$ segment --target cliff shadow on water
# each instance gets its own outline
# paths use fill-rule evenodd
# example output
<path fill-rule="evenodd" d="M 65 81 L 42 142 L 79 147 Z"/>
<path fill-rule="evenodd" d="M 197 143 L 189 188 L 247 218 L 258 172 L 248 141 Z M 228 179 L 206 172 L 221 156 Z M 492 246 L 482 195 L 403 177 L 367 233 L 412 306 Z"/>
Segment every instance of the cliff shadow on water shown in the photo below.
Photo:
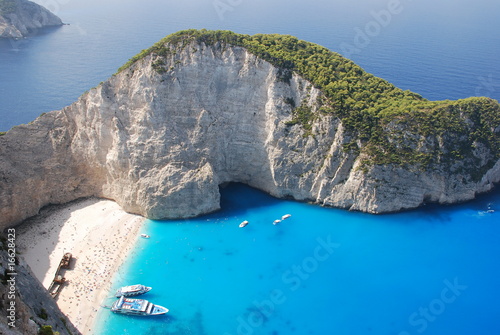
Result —
<path fill-rule="evenodd" d="M 476 194 L 475 198 L 471 200 L 465 200 L 460 202 L 449 204 L 444 204 L 434 201 L 425 201 L 420 207 L 407 210 L 406 213 L 417 219 L 424 220 L 436 225 L 452 223 L 453 219 L 453 213 L 460 209 L 466 208 L 480 216 L 500 211 L 500 184 L 495 183 L 493 188 L 488 192 Z M 395 212 L 393 213 L 387 213 L 381 215 L 396 215 L 401 212 Z"/>
<path fill-rule="evenodd" d="M 220 203 L 221 208 L 228 216 L 239 215 L 255 208 L 271 207 L 282 201 L 262 191 L 242 183 L 231 182 L 233 183 L 226 183 L 219 186 L 221 198 Z"/>
<path fill-rule="evenodd" d="M 439 224 L 444 224 L 451 221 L 450 214 L 460 208 L 466 207 L 473 211 L 476 211 L 479 215 L 487 213 L 489 211 L 500 211 L 500 202 L 498 201 L 500 194 L 500 184 L 495 184 L 495 187 L 490 191 L 483 193 L 477 194 L 475 199 L 452 204 L 441 204 L 437 202 L 427 201 L 420 207 L 403 211 L 412 216 Z M 225 211 L 228 216 L 238 216 L 255 208 L 268 207 L 274 206 L 284 200 L 272 196 L 265 192 L 242 183 L 233 182 L 220 185 L 221 203 L 221 210 Z M 379 214 L 376 216 L 389 216 L 398 215 L 402 211 Z M 326 206 L 327 209 L 349 211 L 348 209 L 338 209 Z M 304 202 L 292 199 L 287 199 L 294 202 Z M 314 206 L 323 206 L 319 204 L 311 204 Z"/>

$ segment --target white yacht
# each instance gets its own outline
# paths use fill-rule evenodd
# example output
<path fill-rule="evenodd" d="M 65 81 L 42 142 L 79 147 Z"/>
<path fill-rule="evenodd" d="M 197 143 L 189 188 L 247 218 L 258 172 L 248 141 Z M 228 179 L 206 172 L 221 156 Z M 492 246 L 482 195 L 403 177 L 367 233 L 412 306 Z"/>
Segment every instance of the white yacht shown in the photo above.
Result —
<path fill-rule="evenodd" d="M 123 296 L 113 304 L 111 308 L 112 312 L 131 315 L 137 315 L 146 316 L 166 314 L 169 310 L 162 306 L 154 304 L 146 300 L 140 299 L 132 299 Z"/>
<path fill-rule="evenodd" d="M 122 287 L 117 290 L 115 296 L 118 297 L 125 296 L 125 297 L 141 295 L 148 292 L 153 288 L 138 284 L 137 285 L 133 285 L 127 286 Z"/>

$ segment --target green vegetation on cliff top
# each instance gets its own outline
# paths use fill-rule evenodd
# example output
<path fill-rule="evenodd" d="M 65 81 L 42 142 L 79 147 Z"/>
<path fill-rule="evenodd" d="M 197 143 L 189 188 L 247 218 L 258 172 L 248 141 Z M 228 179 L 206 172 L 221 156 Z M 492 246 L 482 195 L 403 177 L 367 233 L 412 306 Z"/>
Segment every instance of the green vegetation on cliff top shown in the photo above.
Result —
<path fill-rule="evenodd" d="M 454 101 L 429 101 L 410 91 L 404 91 L 384 80 L 366 72 L 356 64 L 336 53 L 316 44 L 300 40 L 293 36 L 273 34 L 242 35 L 227 31 L 187 30 L 169 35 L 148 49 L 144 50 L 119 69 L 120 72 L 151 53 L 163 57 L 173 54 L 172 47 L 184 48 L 193 42 L 209 45 L 219 45 L 222 49 L 229 45 L 244 47 L 250 52 L 280 68 L 280 80 L 289 81 L 294 72 L 306 79 L 326 95 L 318 103 L 322 106 L 316 114 L 302 106 L 296 107 L 294 120 L 288 124 L 301 123 L 306 131 L 311 135 L 311 121 L 323 114 L 331 113 L 341 119 L 344 126 L 353 136 L 355 140 L 345 145 L 345 150 L 364 153 L 366 158 L 363 165 L 381 164 L 412 165 L 426 169 L 434 163 L 449 162 L 450 167 L 454 160 L 469 158 L 479 164 L 478 158 L 471 154 L 481 143 L 490 151 L 490 160 L 481 166 L 490 168 L 500 156 L 500 141 L 498 129 L 500 125 L 500 105 L 496 100 L 476 97 Z M 157 71 L 161 73 L 165 71 L 159 61 Z M 445 140 L 444 143 L 439 143 L 431 138 Z"/>

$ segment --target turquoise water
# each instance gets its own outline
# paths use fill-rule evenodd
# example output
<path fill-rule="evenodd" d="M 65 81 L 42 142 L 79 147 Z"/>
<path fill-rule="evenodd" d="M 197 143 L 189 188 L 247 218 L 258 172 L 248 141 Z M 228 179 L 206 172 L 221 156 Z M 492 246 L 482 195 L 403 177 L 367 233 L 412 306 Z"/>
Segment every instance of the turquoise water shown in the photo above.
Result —
<path fill-rule="evenodd" d="M 200 335 L 269 334 L 277 335 L 306 334 L 397 334 L 500 334 L 499 256 L 500 252 L 500 194 L 494 192 L 468 204 L 446 207 L 429 206 L 418 211 L 378 216 L 327 208 L 290 201 L 281 201 L 243 185 L 234 184 L 222 190 L 222 211 L 195 219 L 176 221 L 147 221 L 143 230 L 152 238 L 139 240 L 136 249 L 114 278 L 113 290 L 122 285 L 140 283 L 151 286 L 153 290 L 142 297 L 171 309 L 165 317 L 133 317 L 113 314 L 104 308 L 100 313 L 97 334 L 196 334 Z M 275 226 L 272 222 L 288 212 L 292 217 Z M 244 220 L 251 222 L 244 229 L 237 226 Z"/>

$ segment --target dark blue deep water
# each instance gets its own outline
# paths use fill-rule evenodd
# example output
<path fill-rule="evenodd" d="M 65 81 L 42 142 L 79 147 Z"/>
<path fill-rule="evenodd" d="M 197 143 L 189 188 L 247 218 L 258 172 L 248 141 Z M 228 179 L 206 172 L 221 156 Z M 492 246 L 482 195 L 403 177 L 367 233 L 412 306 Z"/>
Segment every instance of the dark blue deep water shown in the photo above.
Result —
<path fill-rule="evenodd" d="M 50 9 L 71 25 L 43 31 L 23 41 L 0 41 L 0 131 L 5 131 L 18 124 L 30 122 L 42 113 L 61 108 L 74 102 L 83 92 L 105 80 L 131 57 L 170 33 L 190 28 L 227 29 L 246 34 L 265 33 L 291 34 L 303 39 L 320 44 L 351 58 L 367 71 L 385 79 L 404 89 L 410 89 L 432 100 L 457 99 L 477 95 L 500 99 L 500 21 L 498 17 L 500 1 L 492 0 L 316 0 L 309 1 L 287 0 L 87 0 L 35 0 Z"/>
<path fill-rule="evenodd" d="M 193 220 L 161 222 L 147 221 L 144 229 L 152 238 L 138 241 L 133 253 L 114 278 L 114 288 L 125 284 L 142 283 L 155 287 L 146 297 L 172 310 L 166 317 L 136 318 L 113 315 L 106 308 L 100 311 L 96 334 L 298 335 L 335 334 L 407 335 L 412 334 L 500 334 L 500 242 L 500 196 L 497 191 L 466 204 L 448 207 L 429 207 L 401 214 L 375 216 L 323 208 L 295 202 L 277 200 L 241 185 L 233 185 L 223 190 L 223 211 Z M 0 41 L 0 132 L 31 121 L 42 113 L 61 108 L 73 102 L 85 91 L 105 80 L 132 56 L 170 33 L 187 28 L 227 29 L 242 33 L 276 33 L 289 34 L 323 45 L 352 59 L 367 71 L 432 100 L 456 99 L 479 95 L 500 99 L 500 2 L 492 0 L 317 0 L 310 1 L 278 0 L 86 0 L 35 0 L 56 13 L 69 25 L 43 30 L 26 39 Z M 288 212 L 293 216 L 276 227 L 271 224 L 273 220 Z M 244 230 L 237 227 L 244 219 L 251 223 Z"/>

